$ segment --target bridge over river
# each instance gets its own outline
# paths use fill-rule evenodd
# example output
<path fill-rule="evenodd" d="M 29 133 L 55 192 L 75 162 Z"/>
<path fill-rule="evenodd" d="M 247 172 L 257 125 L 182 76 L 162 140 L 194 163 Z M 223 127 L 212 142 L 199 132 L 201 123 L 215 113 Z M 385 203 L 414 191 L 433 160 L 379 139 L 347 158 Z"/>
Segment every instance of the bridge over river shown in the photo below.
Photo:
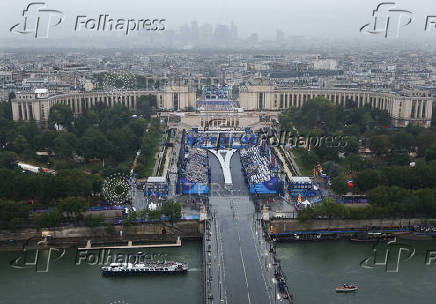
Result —
<path fill-rule="evenodd" d="M 209 217 L 206 230 L 204 246 L 205 254 L 205 303 L 211 303 L 247 304 L 286 303 L 291 303 L 287 289 L 280 291 L 277 275 L 280 271 L 280 266 L 274 255 L 274 250 L 269 242 L 265 240 L 260 220 L 248 192 L 241 170 L 239 153 L 235 153 L 231 161 L 231 166 L 233 185 L 233 190 L 225 190 L 224 185 L 224 177 L 217 158 L 210 157 L 209 164 L 211 168 L 211 194 L 209 200 Z"/>

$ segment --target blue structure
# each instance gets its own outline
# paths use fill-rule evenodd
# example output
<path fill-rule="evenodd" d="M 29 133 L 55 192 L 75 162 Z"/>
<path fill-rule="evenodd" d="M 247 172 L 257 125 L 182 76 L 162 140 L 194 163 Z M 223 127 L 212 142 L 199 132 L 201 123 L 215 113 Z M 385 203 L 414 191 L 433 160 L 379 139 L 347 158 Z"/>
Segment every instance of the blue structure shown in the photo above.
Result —
<path fill-rule="evenodd" d="M 193 128 L 190 132 L 186 134 L 186 145 L 192 147 L 204 149 L 211 149 L 216 148 L 223 149 L 227 148 L 240 149 L 246 148 L 250 146 L 256 145 L 258 142 L 258 136 L 252 132 L 249 128 L 243 133 L 234 132 L 231 137 L 229 134 L 222 134 L 220 136 L 219 132 L 200 132 L 197 128 Z"/>
<path fill-rule="evenodd" d="M 209 192 L 209 185 L 207 184 L 194 183 L 189 181 L 189 180 L 182 178 L 181 180 L 182 190 L 182 194 L 197 195 L 207 195 Z"/>
<path fill-rule="evenodd" d="M 322 194 L 321 190 L 319 188 L 315 190 L 315 186 L 312 181 L 309 177 L 292 177 L 292 178 L 289 184 L 289 190 L 292 197 L 297 197 L 301 195 L 301 197 L 305 198 L 306 197 L 314 197 Z"/>
<path fill-rule="evenodd" d="M 249 182 L 249 190 L 251 194 L 269 194 L 273 195 L 277 194 L 277 192 L 279 184 L 279 178 L 277 177 L 272 177 L 270 180 L 262 183 L 250 184 Z"/>
<path fill-rule="evenodd" d="M 144 191 L 144 195 L 148 197 L 167 197 L 168 195 L 168 184 L 165 178 L 157 177 L 149 177 L 145 185 Z"/>

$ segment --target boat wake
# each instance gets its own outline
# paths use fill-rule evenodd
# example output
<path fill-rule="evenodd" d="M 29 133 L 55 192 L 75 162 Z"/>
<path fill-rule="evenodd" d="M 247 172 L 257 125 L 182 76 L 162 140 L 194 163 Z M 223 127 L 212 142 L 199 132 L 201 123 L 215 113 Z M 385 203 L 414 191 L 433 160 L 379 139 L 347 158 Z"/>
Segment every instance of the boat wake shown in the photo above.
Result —
<path fill-rule="evenodd" d="M 187 272 L 195 272 L 202 271 L 202 269 L 198 268 L 191 268 L 187 270 L 189 271 Z"/>

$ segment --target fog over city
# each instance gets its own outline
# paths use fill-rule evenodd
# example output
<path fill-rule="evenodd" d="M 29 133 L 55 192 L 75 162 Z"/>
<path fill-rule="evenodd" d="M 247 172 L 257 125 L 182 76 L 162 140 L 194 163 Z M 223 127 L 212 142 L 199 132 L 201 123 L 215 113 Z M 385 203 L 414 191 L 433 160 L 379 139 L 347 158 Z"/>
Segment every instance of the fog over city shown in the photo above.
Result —
<path fill-rule="evenodd" d="M 435 304 L 436 245 L 436 0 L 0 0 L 0 304 L 135 304 L 139 303 L 180 304 L 292 304 L 332 303 Z"/>
<path fill-rule="evenodd" d="M 270 47 L 281 46 L 285 48 L 294 48 L 298 45 L 332 43 L 339 47 L 347 47 L 343 44 L 401 44 L 407 46 L 413 45 L 413 41 L 420 41 L 423 48 L 436 42 L 436 29 L 431 21 L 428 25 L 428 16 L 436 15 L 436 2 L 431 0 L 414 1 L 410 0 L 398 1 L 390 6 L 395 9 L 407 11 L 405 15 L 390 20 L 391 24 L 400 23 L 399 35 L 393 39 L 387 39 L 382 35 L 369 35 L 360 31 L 363 26 L 374 21 L 373 12 L 381 2 L 373 0 L 304 0 L 269 0 L 208 1 L 192 0 L 179 1 L 169 0 L 140 2 L 131 0 L 120 1 L 110 0 L 106 1 L 104 6 L 99 3 L 81 0 L 73 1 L 45 1 L 46 9 L 60 11 L 63 15 L 63 21 L 57 26 L 51 26 L 48 37 L 43 39 L 34 39 L 33 35 L 20 35 L 11 31 L 11 27 L 22 22 L 24 9 L 32 2 L 1 0 L 0 39 L 2 48 L 21 46 L 44 47 L 50 46 L 63 47 L 74 47 L 79 42 L 81 46 L 114 48 L 123 47 L 163 47 L 191 49 L 196 47 L 239 48 L 249 47 L 268 48 L 266 41 L 279 43 Z M 164 20 L 165 30 L 159 31 L 131 31 L 128 35 L 123 31 L 96 31 L 85 29 L 85 22 L 90 19 L 98 20 L 100 15 L 105 15 L 116 20 L 120 18 L 127 20 L 154 19 Z M 410 24 L 405 24 L 407 18 L 411 18 Z M 79 15 L 82 22 L 77 25 Z M 56 23 L 54 16 L 50 22 Z"/>

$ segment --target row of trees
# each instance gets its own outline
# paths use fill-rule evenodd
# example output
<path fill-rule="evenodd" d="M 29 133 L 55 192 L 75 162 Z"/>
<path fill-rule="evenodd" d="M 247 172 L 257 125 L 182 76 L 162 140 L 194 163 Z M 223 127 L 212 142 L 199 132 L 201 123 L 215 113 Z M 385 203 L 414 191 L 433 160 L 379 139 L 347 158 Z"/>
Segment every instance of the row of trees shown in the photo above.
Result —
<path fill-rule="evenodd" d="M 338 147 L 323 145 L 311 146 L 309 151 L 302 148 L 295 148 L 294 152 L 300 164 L 309 171 L 318 163 L 322 164 L 324 172 L 330 176 L 333 190 L 338 194 L 343 194 L 351 190 L 362 194 L 380 185 L 397 186 L 409 189 L 416 189 L 435 186 L 430 181 L 434 176 L 430 162 L 436 159 L 436 129 L 432 128 L 427 129 L 418 127 L 410 126 L 406 128 L 396 129 L 386 128 L 390 124 L 387 112 L 366 107 L 345 109 L 341 106 L 337 106 L 322 98 L 316 98 L 308 102 L 301 109 L 291 108 L 280 117 L 282 128 L 287 129 L 297 128 L 299 132 L 293 130 L 294 136 L 305 134 L 304 138 L 327 136 L 342 136 L 345 146 Z M 372 153 L 369 157 L 363 158 L 357 153 L 359 146 L 368 147 Z M 346 179 L 353 179 L 357 187 L 350 189 L 346 183 Z M 409 168 L 409 163 L 415 159 L 417 164 L 416 168 Z"/>
<path fill-rule="evenodd" d="M 142 210 L 138 212 L 132 212 L 127 219 L 124 220 L 123 225 L 130 225 L 136 223 L 137 219 L 146 220 L 159 220 L 162 216 L 166 216 L 170 222 L 174 222 L 181 219 L 182 214 L 182 209 L 180 204 L 171 200 L 169 200 L 164 203 L 160 209 L 151 210 L 147 208 Z"/>
<path fill-rule="evenodd" d="M 60 104 L 52 107 L 50 115 L 49 129 L 40 129 L 35 123 L 29 122 L 25 123 L 15 122 L 0 117 L 0 142 L 6 151 L 12 151 L 18 153 L 21 159 L 38 161 L 35 151 L 44 151 L 55 154 L 55 159 L 62 159 L 69 160 L 76 155 L 84 157 L 87 161 L 91 159 L 109 159 L 116 163 L 122 162 L 130 158 L 139 147 L 145 130 L 147 121 L 143 119 L 130 119 L 128 110 L 119 105 L 112 108 L 107 108 L 101 105 L 84 112 L 81 116 L 73 119 L 71 110 L 68 106 Z M 63 126 L 64 130 L 59 132 L 55 127 Z"/>
<path fill-rule="evenodd" d="M 334 199 L 330 198 L 324 199 L 320 204 L 304 209 L 300 211 L 298 217 L 300 221 L 305 221 L 311 219 L 360 219 L 391 218 L 399 217 L 408 218 L 432 218 L 436 217 L 436 188 L 430 189 L 422 189 L 411 191 L 398 187 L 380 186 L 368 192 L 370 204 L 359 207 L 350 207 L 346 205 L 336 203 Z"/>
<path fill-rule="evenodd" d="M 141 149 L 141 153 L 137 160 L 137 164 L 135 168 L 135 174 L 139 177 L 147 177 L 151 175 L 155 162 L 155 154 L 158 152 L 161 139 L 160 123 L 159 118 L 156 118 L 151 121 L 150 126 L 146 131 L 142 142 Z"/>
<path fill-rule="evenodd" d="M 307 102 L 300 108 L 291 107 L 280 116 L 279 120 L 283 129 L 290 130 L 294 126 L 303 133 L 308 134 L 313 134 L 320 133 L 324 134 L 339 131 L 344 131 L 346 135 L 352 135 L 357 136 L 362 133 L 378 126 L 385 126 L 390 124 L 390 120 L 388 112 L 376 109 L 372 109 L 366 106 L 359 108 L 355 107 L 345 108 L 341 106 L 337 106 L 323 97 L 315 97 L 314 99 Z"/>
<path fill-rule="evenodd" d="M 132 117 L 132 113 L 120 105 L 109 108 L 100 103 L 90 109 L 86 109 L 80 116 L 74 117 L 69 106 L 61 104 L 53 106 L 50 111 L 48 129 L 42 129 L 33 122 L 13 122 L 10 116 L 10 105 L 0 104 L 0 181 L 0 199 L 5 200 L 4 207 L 9 210 L 1 220 L 11 222 L 16 228 L 24 221 L 28 221 L 27 215 L 31 209 L 39 209 L 52 208 L 51 212 L 47 212 L 34 216 L 34 224 L 39 227 L 56 226 L 66 219 L 78 218 L 72 214 L 82 213 L 84 206 L 76 203 L 79 201 L 87 202 L 99 200 L 103 178 L 116 171 L 128 171 L 129 163 L 140 147 L 142 154 L 138 162 L 138 170 L 144 176 L 150 172 L 154 164 L 153 156 L 157 152 L 160 138 L 159 119 L 150 120 L 156 109 L 156 98 L 152 96 L 141 96 L 137 101 L 139 117 Z M 17 167 L 18 159 L 37 165 L 56 169 L 56 175 L 41 173 L 37 174 L 23 171 Z M 89 216 L 80 218 L 85 225 L 92 226 L 99 224 L 102 219 Z M 46 151 L 48 156 L 36 156 L 36 151 Z M 96 159 L 100 159 L 103 166 L 97 167 Z M 11 212 L 15 208 L 19 214 Z"/>
<path fill-rule="evenodd" d="M 48 206 L 54 203 L 58 200 L 71 196 L 89 197 L 99 193 L 102 185 L 102 178 L 98 175 L 87 174 L 82 171 L 77 169 L 69 170 L 67 169 L 58 171 L 56 175 L 46 174 L 36 174 L 28 172 L 22 172 L 19 168 L 13 169 L 0 168 L 0 198 L 17 201 L 28 200 L 34 200 L 42 207 Z"/>
<path fill-rule="evenodd" d="M 0 200 L 0 221 L 7 222 L 10 229 L 13 230 L 20 228 L 24 225 L 28 225 L 32 223 L 35 226 L 40 228 L 45 227 L 55 227 L 60 225 L 65 220 L 70 220 L 79 221 L 84 219 L 82 213 L 88 209 L 89 205 L 88 201 L 82 197 L 69 197 L 62 200 L 53 208 L 49 211 L 38 214 L 34 214 L 30 219 L 29 213 L 33 207 L 24 201 Z"/>
<path fill-rule="evenodd" d="M 354 178 L 354 182 L 357 189 L 362 192 L 366 192 L 377 187 L 379 185 L 394 186 L 400 187 L 406 189 L 414 189 L 431 188 L 436 187 L 436 161 L 432 161 L 428 163 L 422 162 L 417 162 L 415 167 L 403 166 L 391 166 L 379 168 L 366 169 L 358 173 Z"/>

